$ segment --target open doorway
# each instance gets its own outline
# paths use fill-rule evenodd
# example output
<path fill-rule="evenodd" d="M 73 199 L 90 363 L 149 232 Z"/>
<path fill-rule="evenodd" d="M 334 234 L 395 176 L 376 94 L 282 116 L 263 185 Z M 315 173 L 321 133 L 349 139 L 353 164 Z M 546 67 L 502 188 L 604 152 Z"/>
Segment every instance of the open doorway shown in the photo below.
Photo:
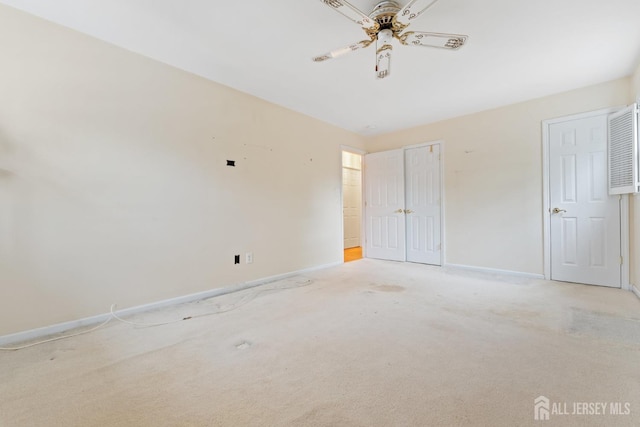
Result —
<path fill-rule="evenodd" d="M 347 151 L 342 151 L 342 158 L 343 212 L 344 248 L 344 261 L 347 262 L 357 260 L 362 258 L 362 238 L 361 234 L 362 214 L 362 157 L 360 154 Z"/>

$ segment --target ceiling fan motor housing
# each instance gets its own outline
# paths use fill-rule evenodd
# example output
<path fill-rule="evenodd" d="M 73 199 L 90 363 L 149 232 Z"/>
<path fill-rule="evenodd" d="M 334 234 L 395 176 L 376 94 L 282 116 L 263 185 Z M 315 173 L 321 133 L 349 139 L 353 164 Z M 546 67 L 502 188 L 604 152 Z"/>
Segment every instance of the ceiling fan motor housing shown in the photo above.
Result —
<path fill-rule="evenodd" d="M 380 1 L 374 8 L 369 17 L 377 22 L 380 26 L 380 30 L 387 29 L 393 29 L 393 18 L 401 9 L 398 3 L 394 1 Z"/>

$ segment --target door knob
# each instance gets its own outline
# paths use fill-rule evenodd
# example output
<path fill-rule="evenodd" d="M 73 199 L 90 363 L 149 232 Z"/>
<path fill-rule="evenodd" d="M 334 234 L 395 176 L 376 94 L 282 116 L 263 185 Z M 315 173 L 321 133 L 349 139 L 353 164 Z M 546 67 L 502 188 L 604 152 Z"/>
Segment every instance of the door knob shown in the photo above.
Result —
<path fill-rule="evenodd" d="M 562 212 L 566 212 L 567 211 L 563 209 L 559 209 L 560 208 L 556 208 L 558 207 L 552 209 L 552 213 L 557 214 Z"/>
<path fill-rule="evenodd" d="M 408 210 L 404 210 L 405 214 L 410 214 L 415 212 L 409 209 Z"/>
<path fill-rule="evenodd" d="M 393 212 L 395 213 L 401 213 L 405 212 L 401 209 L 397 209 L 397 210 Z"/>

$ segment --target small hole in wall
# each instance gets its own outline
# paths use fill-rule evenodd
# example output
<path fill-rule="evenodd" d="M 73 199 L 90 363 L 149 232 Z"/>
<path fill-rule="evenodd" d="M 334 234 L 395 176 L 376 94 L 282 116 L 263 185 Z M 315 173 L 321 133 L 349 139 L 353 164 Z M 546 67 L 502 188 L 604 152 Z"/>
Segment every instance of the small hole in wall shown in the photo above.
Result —
<path fill-rule="evenodd" d="M 235 161 L 233 160 L 227 160 L 227 166 L 230 166 L 235 167 Z"/>

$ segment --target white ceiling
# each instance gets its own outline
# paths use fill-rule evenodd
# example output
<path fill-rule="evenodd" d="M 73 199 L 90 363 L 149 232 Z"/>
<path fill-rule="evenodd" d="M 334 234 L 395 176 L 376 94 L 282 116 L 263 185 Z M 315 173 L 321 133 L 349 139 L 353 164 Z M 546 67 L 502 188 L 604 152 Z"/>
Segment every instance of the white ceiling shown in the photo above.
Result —
<path fill-rule="evenodd" d="M 318 0 L 0 0 L 4 3 L 114 44 L 363 135 L 378 134 L 423 124 L 619 78 L 631 74 L 640 59 L 640 0 L 440 0 L 410 26 L 412 30 L 468 34 L 467 45 L 457 51 L 394 45 L 391 76 L 383 80 L 374 79 L 374 46 L 322 63 L 312 63 L 312 57 L 366 38 L 361 28 Z M 352 4 L 368 14 L 378 0 L 351 0 Z"/>

